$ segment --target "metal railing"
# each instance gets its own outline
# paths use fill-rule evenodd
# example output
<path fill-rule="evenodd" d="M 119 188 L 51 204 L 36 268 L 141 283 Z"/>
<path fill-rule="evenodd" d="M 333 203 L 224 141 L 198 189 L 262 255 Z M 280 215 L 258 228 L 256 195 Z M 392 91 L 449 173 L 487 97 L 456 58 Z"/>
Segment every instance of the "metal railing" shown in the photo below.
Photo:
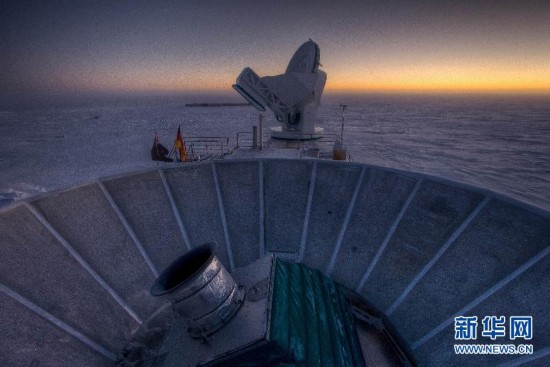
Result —
<path fill-rule="evenodd" d="M 186 148 L 188 157 L 188 161 L 199 161 L 211 159 L 222 159 L 227 155 L 231 154 L 236 148 L 235 146 L 231 144 L 229 137 L 217 137 L 196 136 L 192 137 L 186 137 L 184 141 Z M 170 156 L 172 157 L 179 158 L 173 147 Z"/>
<path fill-rule="evenodd" d="M 323 134 L 319 139 L 303 140 L 298 142 L 296 148 L 301 151 L 301 156 L 308 156 L 308 152 L 312 149 L 318 149 L 319 153 L 319 158 L 324 159 L 333 159 L 333 151 L 335 142 L 341 137 L 337 134 Z M 237 133 L 236 142 L 236 148 L 240 148 L 249 149 L 253 148 L 253 135 L 252 131 L 242 131 Z M 263 146 L 269 148 L 269 140 L 271 137 L 271 133 L 263 133 Z M 351 155 L 348 150 L 346 153 L 346 160 L 351 162 Z"/>
<path fill-rule="evenodd" d="M 242 131 L 237 133 L 236 140 L 236 147 L 239 148 L 252 148 L 253 146 L 253 135 L 252 131 Z M 270 139 L 271 135 L 270 133 L 263 133 L 262 135 L 262 139 L 264 143 L 268 141 Z"/>
<path fill-rule="evenodd" d="M 199 161 L 211 159 L 222 159 L 226 156 L 231 154 L 238 148 L 249 149 L 253 148 L 253 133 L 250 131 L 242 131 L 237 133 L 235 140 L 228 137 L 189 136 L 184 139 L 188 156 L 188 161 Z M 296 149 L 300 150 L 300 156 L 310 156 L 312 151 L 318 151 L 318 158 L 325 159 L 333 159 L 333 151 L 334 145 L 340 135 L 335 134 L 324 134 L 321 138 L 310 140 L 303 140 L 296 143 Z M 271 137 L 271 133 L 263 133 L 263 146 L 269 149 L 269 142 Z M 173 146 L 169 156 L 177 159 L 179 158 Z M 351 155 L 347 152 L 346 160 L 351 161 Z"/>
<path fill-rule="evenodd" d="M 253 141 L 253 133 L 250 131 L 242 131 L 237 133 L 237 147 L 244 148 L 251 148 Z M 332 149 L 332 146 L 338 137 L 338 134 L 322 134 L 321 138 L 310 140 L 303 140 L 302 143 L 306 145 L 310 142 L 314 142 L 320 145 L 326 146 L 324 145 L 332 144 L 329 149 Z M 264 144 L 270 139 L 271 133 L 263 133 L 263 138 Z"/>

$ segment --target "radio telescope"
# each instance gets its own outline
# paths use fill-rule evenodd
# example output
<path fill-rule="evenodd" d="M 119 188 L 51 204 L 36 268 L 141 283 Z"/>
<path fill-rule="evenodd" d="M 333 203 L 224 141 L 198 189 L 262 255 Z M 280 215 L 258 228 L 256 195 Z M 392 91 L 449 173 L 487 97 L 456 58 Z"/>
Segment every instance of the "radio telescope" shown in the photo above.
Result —
<path fill-rule="evenodd" d="M 326 80 L 326 73 L 319 69 L 320 63 L 320 50 L 318 45 L 310 39 L 298 48 L 288 65 L 285 73 L 280 75 L 260 77 L 249 67 L 245 68 L 239 75 L 233 88 L 257 109 L 261 111 L 266 111 L 266 107 L 273 111 L 278 121 L 282 123 L 281 128 L 272 128 L 272 137 L 280 139 L 306 140 L 319 138 L 323 129 L 315 127 L 316 115 Z"/>

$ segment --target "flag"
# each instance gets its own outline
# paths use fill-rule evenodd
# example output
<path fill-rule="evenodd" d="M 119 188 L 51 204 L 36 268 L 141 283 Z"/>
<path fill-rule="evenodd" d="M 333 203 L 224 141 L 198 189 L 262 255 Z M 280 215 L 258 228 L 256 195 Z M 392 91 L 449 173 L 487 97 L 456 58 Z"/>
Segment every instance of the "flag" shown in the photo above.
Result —
<path fill-rule="evenodd" d="M 176 136 L 175 147 L 177 151 L 179 151 L 181 161 L 187 161 L 187 152 L 186 147 L 181 134 L 181 127 L 178 127 L 177 138 Z"/>
<path fill-rule="evenodd" d="M 153 144 L 151 151 L 151 156 L 152 160 L 159 160 L 158 143 L 158 137 L 155 131 L 155 134 Z"/>
<path fill-rule="evenodd" d="M 155 132 L 154 140 L 153 145 L 154 148 L 156 148 L 158 143 L 159 143 L 159 141 L 157 133 Z"/>

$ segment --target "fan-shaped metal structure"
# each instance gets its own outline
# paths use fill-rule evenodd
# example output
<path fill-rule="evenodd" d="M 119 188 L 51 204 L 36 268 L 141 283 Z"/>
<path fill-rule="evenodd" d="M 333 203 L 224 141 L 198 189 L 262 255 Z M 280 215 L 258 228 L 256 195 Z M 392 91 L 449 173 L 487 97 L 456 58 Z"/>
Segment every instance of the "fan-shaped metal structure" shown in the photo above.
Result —
<path fill-rule="evenodd" d="M 133 333 L 160 305 L 148 292 L 159 273 L 178 256 L 203 243 L 215 240 L 219 245 L 217 255 L 230 272 L 272 253 L 319 270 L 345 286 L 356 291 L 384 314 L 420 366 L 485 366 L 508 365 L 548 366 L 550 361 L 550 318 L 548 313 L 550 280 L 550 214 L 492 192 L 428 176 L 361 164 L 307 160 L 257 160 L 207 162 L 105 178 L 85 185 L 20 202 L 0 212 L 0 330 L 0 359 L 5 366 L 110 366 Z M 533 316 L 533 339 L 525 342 L 534 346 L 533 355 L 457 355 L 454 350 L 454 317 L 460 315 Z"/>

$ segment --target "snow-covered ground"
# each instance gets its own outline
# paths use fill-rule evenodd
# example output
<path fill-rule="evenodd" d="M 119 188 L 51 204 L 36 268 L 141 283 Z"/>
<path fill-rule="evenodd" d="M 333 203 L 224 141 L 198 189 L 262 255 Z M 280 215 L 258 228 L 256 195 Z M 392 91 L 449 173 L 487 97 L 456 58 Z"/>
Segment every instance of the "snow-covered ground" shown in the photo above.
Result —
<path fill-rule="evenodd" d="M 344 138 L 354 161 L 428 173 L 497 191 L 546 209 L 550 209 L 550 97 L 462 96 L 453 95 L 433 96 L 368 95 L 364 96 L 325 96 L 319 116 L 320 123 L 328 133 L 339 133 L 341 121 L 340 103 L 346 103 Z M 251 107 L 185 107 L 185 103 L 209 100 L 205 96 L 193 99 L 170 96 L 158 96 L 82 103 L 36 105 L 28 108 L 4 107 L 0 109 L 0 206 L 5 206 L 19 198 L 70 186 L 100 177 L 157 166 L 150 159 L 150 150 L 155 129 L 164 145 L 171 147 L 179 124 L 184 136 L 227 136 L 234 140 L 238 131 L 249 131 L 258 119 L 258 112 Z M 277 125 L 272 113 L 265 113 L 267 127 Z M 229 102 L 240 102 L 238 98 L 230 98 Z"/>

